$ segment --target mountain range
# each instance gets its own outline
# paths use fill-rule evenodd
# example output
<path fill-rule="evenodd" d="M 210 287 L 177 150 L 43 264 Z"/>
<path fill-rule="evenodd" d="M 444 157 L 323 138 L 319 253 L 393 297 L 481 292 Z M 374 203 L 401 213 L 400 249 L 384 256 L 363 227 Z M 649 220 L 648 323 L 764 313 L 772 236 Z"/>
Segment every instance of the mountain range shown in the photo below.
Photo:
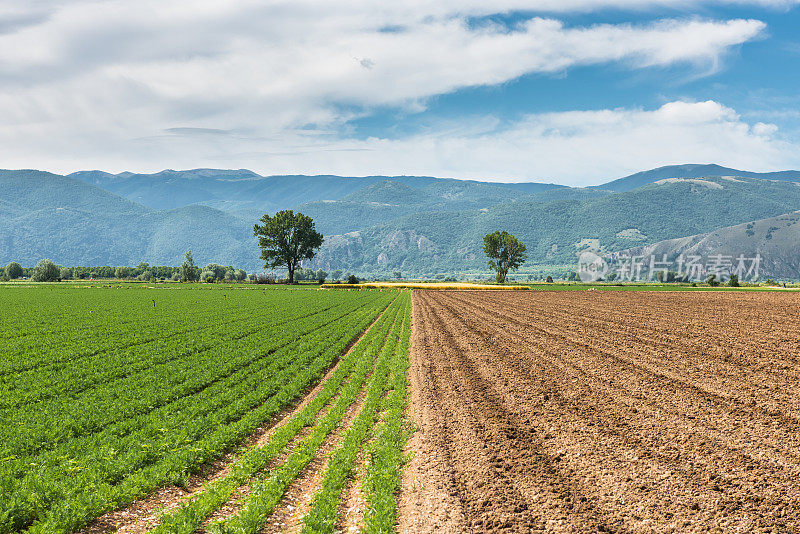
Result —
<path fill-rule="evenodd" d="M 747 258 L 747 268 L 751 269 L 755 256 L 759 258 L 758 269 L 767 275 L 779 278 L 797 278 L 800 268 L 800 210 L 790 213 L 737 225 L 722 228 L 706 233 L 662 241 L 620 252 L 630 256 L 654 257 L 660 259 L 666 256 L 670 262 L 682 254 L 684 258 L 697 257 L 703 258 L 726 257 L 735 265 L 740 254 Z"/>
<path fill-rule="evenodd" d="M 143 260 L 152 264 L 178 265 L 185 251 L 192 248 L 197 262 L 230 264 L 253 271 L 261 268 L 252 226 L 262 214 L 292 208 L 313 217 L 319 230 L 326 236 L 324 245 L 307 267 L 346 270 L 361 274 L 385 274 L 399 271 L 408 276 L 488 272 L 482 250 L 482 235 L 503 228 L 526 242 L 529 258 L 521 273 L 559 272 L 574 267 L 576 254 L 587 249 L 608 253 L 625 249 L 658 250 L 761 250 L 771 255 L 770 276 L 800 279 L 800 267 L 795 260 L 800 234 L 780 218 L 800 209 L 800 170 L 761 174 L 713 165 L 677 165 L 638 173 L 594 187 L 575 188 L 549 183 L 496 183 L 418 176 L 347 177 L 324 175 L 261 176 L 248 170 L 201 169 L 144 174 L 83 171 L 64 176 L 34 170 L 0 171 L 0 264 L 13 260 L 29 266 L 45 256 L 65 265 L 134 265 Z"/>

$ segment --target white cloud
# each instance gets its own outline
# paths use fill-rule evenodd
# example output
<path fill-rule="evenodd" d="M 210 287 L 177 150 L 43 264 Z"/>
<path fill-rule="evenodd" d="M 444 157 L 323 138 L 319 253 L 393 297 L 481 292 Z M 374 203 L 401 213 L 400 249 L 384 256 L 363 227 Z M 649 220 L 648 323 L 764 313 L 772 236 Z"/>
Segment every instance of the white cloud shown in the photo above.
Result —
<path fill-rule="evenodd" d="M 551 179 L 573 185 L 591 185 L 651 167 L 679 163 L 714 163 L 740 168 L 765 171 L 800 167 L 799 147 L 777 137 L 775 125 L 745 123 L 732 109 L 713 101 L 699 102 L 676 101 L 654 110 L 624 109 L 539 114 L 529 116 L 505 128 L 464 135 L 438 134 L 415 136 L 399 141 L 375 139 L 347 143 L 351 147 L 367 148 L 369 152 L 345 156 L 336 153 L 320 154 L 317 166 L 342 172 L 368 168 L 372 165 L 382 165 L 381 170 L 389 174 L 400 172 L 423 173 L 432 168 L 437 175 L 512 181 Z"/>
<path fill-rule="evenodd" d="M 647 24 L 566 26 L 552 14 L 612 7 L 638 9 L 741 3 L 786 9 L 797 1 L 539 0 L 394 2 L 307 0 L 292 2 L 193 0 L 97 0 L 33 1 L 12 6 L 0 4 L 0 131 L 4 167 L 36 167 L 64 171 L 88 168 L 155 170 L 165 167 L 192 167 L 214 162 L 220 166 L 250 166 L 262 172 L 410 172 L 513 177 L 539 176 L 577 180 L 578 169 L 556 173 L 557 165 L 531 165 L 532 143 L 575 148 L 592 133 L 579 123 L 590 117 L 596 135 L 610 135 L 600 127 L 607 120 L 609 131 L 621 128 L 619 120 L 636 111 L 583 112 L 530 117 L 501 132 L 473 132 L 470 125 L 400 140 L 351 141 L 337 136 L 349 119 L 378 107 L 400 107 L 412 112 L 423 109 L 428 98 L 465 87 L 501 84 L 529 73 L 560 73 L 579 66 L 614 63 L 629 68 L 662 67 L 685 63 L 710 72 L 732 48 L 764 35 L 765 25 L 758 20 L 663 20 Z M 494 24 L 471 24 L 467 17 L 521 10 L 540 13 L 511 28 Z M 769 139 L 774 133 L 765 124 L 745 133 L 746 139 Z M 664 121 L 681 107 L 649 112 Z M 463 151 L 498 155 L 477 160 Z M 733 117 L 723 124 L 744 124 Z"/>
<path fill-rule="evenodd" d="M 715 163 L 748 170 L 765 171 L 800 168 L 800 146 L 781 138 L 774 124 L 747 123 L 733 110 L 714 101 L 698 102 L 675 101 L 652 110 L 620 109 L 535 114 L 506 125 L 492 117 L 473 117 L 457 123 L 441 124 L 424 133 L 401 138 L 342 139 L 330 133 L 287 131 L 278 138 L 258 139 L 222 131 L 171 131 L 160 137 L 138 139 L 133 144 L 143 160 L 159 161 L 168 156 L 173 168 L 212 167 L 246 167 L 265 174 L 294 173 L 356 175 L 385 174 L 414 174 L 502 181 L 553 181 L 575 186 L 592 185 L 652 167 L 680 163 Z M 129 159 L 127 146 L 116 147 L 101 158 L 103 168 L 124 169 Z M 141 164 L 136 170 L 159 171 L 164 164 Z M 76 157 L 71 163 L 80 167 L 81 159 Z"/>
<path fill-rule="evenodd" d="M 624 109 L 539 114 L 529 116 L 502 129 L 488 127 L 487 131 L 456 134 L 449 130 L 411 137 L 402 140 L 370 139 L 363 141 L 341 141 L 325 146 L 328 150 L 343 148 L 365 150 L 356 154 L 350 153 L 312 151 L 302 158 L 312 163 L 308 171 L 363 174 L 369 172 L 425 174 L 481 179 L 515 181 L 549 179 L 573 185 L 592 185 L 647 168 L 678 163 L 716 163 L 737 168 L 766 171 L 800 167 L 800 147 L 780 138 L 774 125 L 759 123 L 751 125 L 743 121 L 735 111 L 716 102 L 688 102 L 676 101 L 654 110 Z M 270 157 L 272 163 L 288 170 L 295 155 Z"/>

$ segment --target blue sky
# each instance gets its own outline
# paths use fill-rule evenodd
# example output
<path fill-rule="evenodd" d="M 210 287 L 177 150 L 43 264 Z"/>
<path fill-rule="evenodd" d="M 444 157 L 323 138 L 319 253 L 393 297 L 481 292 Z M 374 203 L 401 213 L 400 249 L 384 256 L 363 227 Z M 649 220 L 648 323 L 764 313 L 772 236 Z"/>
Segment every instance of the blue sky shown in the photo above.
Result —
<path fill-rule="evenodd" d="M 550 181 L 572 185 L 590 185 L 656 166 L 681 163 L 714 163 L 758 171 L 800 167 L 800 2 L 793 0 L 513 0 L 374 3 L 364 0 L 279 2 L 190 0 L 72 0 L 39 0 L 0 8 L 0 142 L 4 147 L 2 168 L 43 168 L 57 173 L 92 168 L 118 172 L 202 167 L 249 168 L 261 173 L 418 174 L 504 181 Z"/>
<path fill-rule="evenodd" d="M 663 18 L 695 17 L 715 20 L 738 19 L 756 19 L 767 23 L 767 29 L 761 37 L 731 50 L 723 56 L 719 70 L 709 71 L 689 65 L 633 69 L 617 64 L 580 67 L 552 74 L 530 74 L 501 84 L 465 88 L 432 98 L 424 112 L 408 114 L 389 109 L 355 121 L 357 136 L 382 135 L 388 129 L 407 134 L 445 118 L 490 114 L 511 122 L 522 114 L 528 113 L 632 107 L 653 108 L 675 100 L 715 100 L 733 108 L 742 114 L 756 119 L 765 118 L 787 132 L 798 133 L 800 126 L 800 9 L 785 8 L 765 9 L 761 6 L 715 7 L 689 10 L 663 8 L 632 12 L 617 9 L 576 15 L 557 16 L 569 26 L 582 27 L 598 24 L 643 24 Z M 549 13 L 518 12 L 493 19 L 501 21 L 510 27 L 526 18 Z"/>

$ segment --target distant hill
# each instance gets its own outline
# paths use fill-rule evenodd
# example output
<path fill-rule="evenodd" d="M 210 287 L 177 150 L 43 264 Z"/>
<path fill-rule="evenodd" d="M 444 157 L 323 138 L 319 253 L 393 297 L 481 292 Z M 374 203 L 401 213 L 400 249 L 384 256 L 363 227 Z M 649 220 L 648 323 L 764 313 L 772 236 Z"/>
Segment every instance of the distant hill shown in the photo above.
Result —
<path fill-rule="evenodd" d="M 151 209 L 94 186 L 75 179 L 38 171 L 0 171 L 0 262 L 18 261 L 24 265 L 33 265 L 42 258 L 49 258 L 63 265 L 134 265 L 144 261 L 154 264 L 179 265 L 185 251 L 192 248 L 196 261 L 203 263 L 214 262 L 257 268 L 259 264 L 256 244 L 252 236 L 252 226 L 235 217 L 205 206 L 192 206 L 163 211 Z"/>
<path fill-rule="evenodd" d="M 101 211 L 105 210 L 123 215 L 148 213 L 149 209 L 141 205 L 108 192 L 100 188 L 89 185 L 76 180 L 51 173 L 33 170 L 22 170 L 18 171 L 0 170 L 0 189 L 2 193 L 2 201 L 25 213 L 33 210 L 67 208 L 86 212 Z"/>
<path fill-rule="evenodd" d="M 289 175 L 261 176 L 249 170 L 194 169 L 181 171 L 167 170 L 152 174 L 138 174 L 126 172 L 114 175 L 100 171 L 79 171 L 68 176 L 97 186 L 154 209 L 172 209 L 194 204 L 203 204 L 254 221 L 264 214 L 312 202 L 327 200 L 340 200 L 366 187 L 388 181 L 394 182 L 414 188 L 422 189 L 438 183 L 443 189 L 464 187 L 468 184 L 493 188 L 498 196 L 514 196 L 566 187 L 561 185 L 536 183 L 504 184 L 487 183 L 420 176 L 382 176 L 348 177 L 328 175 Z"/>
<path fill-rule="evenodd" d="M 674 178 L 691 178 L 733 176 L 737 177 L 756 178 L 771 180 L 800 181 L 800 171 L 785 171 L 760 173 L 745 171 L 724 167 L 714 164 L 685 164 L 683 165 L 673 165 L 636 173 L 604 184 L 598 187 L 602 189 L 620 192 L 630 191 L 644 185 L 665 179 Z"/>
<path fill-rule="evenodd" d="M 796 183 L 753 179 L 714 178 L 701 179 L 668 179 L 628 192 L 609 194 L 594 198 L 533 202 L 506 203 L 487 208 L 450 213 L 438 212 L 411 215 L 371 228 L 329 238 L 314 261 L 317 266 L 335 266 L 366 272 L 395 270 L 428 273 L 484 269 L 485 261 L 481 248 L 483 234 L 499 228 L 508 229 L 527 244 L 530 263 L 570 264 L 575 262 L 576 254 L 585 249 L 607 252 L 710 231 L 722 227 L 781 214 L 800 208 L 800 187 Z"/>
<path fill-rule="evenodd" d="M 365 187 L 339 200 L 325 200 L 296 205 L 296 210 L 312 217 L 317 223 L 318 229 L 326 235 L 348 233 L 413 214 L 436 212 L 450 213 L 493 206 L 504 203 L 535 200 L 537 194 L 528 194 L 506 187 L 475 182 L 452 180 L 441 180 L 420 188 L 415 188 L 395 180 L 386 180 Z M 543 195 L 552 192 L 570 191 L 569 187 L 538 192 Z"/>
<path fill-rule="evenodd" d="M 618 191 L 605 187 L 572 188 L 550 184 L 502 184 L 418 176 L 372 177 L 306 176 L 260 176 L 250 171 L 202 169 L 144 174 L 85 171 L 66 177 L 38 171 L 0 171 L 0 264 L 14 260 L 30 266 L 45 256 L 65 265 L 91 265 L 180 264 L 184 251 L 192 249 L 198 264 L 216 262 L 256 270 L 262 267 L 251 226 L 261 215 L 290 207 L 312 216 L 326 240 L 317 257 L 306 266 L 348 270 L 361 274 L 400 271 L 408 275 L 488 271 L 482 249 L 483 234 L 503 228 L 525 241 L 530 258 L 523 271 L 538 265 L 574 265 L 577 253 L 586 249 L 611 252 L 692 236 L 704 236 L 719 230 L 800 210 L 800 186 L 788 180 L 794 171 L 769 175 L 772 180 L 728 175 L 761 175 L 715 166 L 677 166 L 649 171 L 610 184 L 623 189 L 637 180 L 650 181 L 634 189 Z M 772 230 L 769 246 L 792 251 L 794 234 Z M 795 265 L 787 259 L 781 261 L 787 272 Z M 694 176 L 702 170 L 713 171 L 714 176 Z"/>
<path fill-rule="evenodd" d="M 722 228 L 706 233 L 662 241 L 646 246 L 629 249 L 623 252 L 633 255 L 641 255 L 647 257 L 653 255 L 661 259 L 665 253 L 670 261 L 682 254 L 686 257 L 695 256 L 710 258 L 717 255 L 752 258 L 760 255 L 760 278 L 789 279 L 798 279 L 800 272 L 800 216 L 800 210 L 790 213 Z M 747 262 L 748 269 L 752 262 Z"/>

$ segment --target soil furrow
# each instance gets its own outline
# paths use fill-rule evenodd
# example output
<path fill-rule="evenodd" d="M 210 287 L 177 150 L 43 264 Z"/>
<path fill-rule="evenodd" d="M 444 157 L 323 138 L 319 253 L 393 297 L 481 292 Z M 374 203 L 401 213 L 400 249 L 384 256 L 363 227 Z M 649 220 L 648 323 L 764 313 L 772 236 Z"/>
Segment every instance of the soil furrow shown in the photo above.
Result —
<path fill-rule="evenodd" d="M 556 374 L 577 377 L 578 385 L 572 384 L 576 379 L 564 380 L 565 385 L 549 393 L 558 406 L 556 421 L 562 435 L 571 429 L 577 434 L 573 441 L 580 441 L 582 431 L 588 426 L 594 429 L 596 445 L 602 440 L 603 447 L 615 451 L 614 457 L 609 456 L 603 463 L 615 461 L 624 469 L 631 464 L 641 464 L 637 471 L 650 473 L 657 478 L 657 474 L 668 473 L 673 486 L 666 495 L 676 501 L 692 503 L 697 499 L 692 492 L 685 492 L 682 499 L 678 497 L 684 489 L 705 485 L 704 475 L 720 480 L 725 471 L 719 472 L 707 463 L 704 470 L 698 470 L 694 462 L 687 464 L 685 459 L 695 457 L 700 453 L 701 457 L 723 457 L 740 465 L 751 465 L 750 469 L 740 476 L 751 479 L 750 472 L 759 473 L 785 470 L 786 464 L 761 465 L 756 469 L 757 462 L 742 450 L 742 443 L 730 444 L 730 440 L 717 442 L 691 421 L 679 415 L 677 421 L 681 427 L 673 435 L 683 434 L 690 437 L 683 444 L 683 462 L 675 462 L 675 455 L 681 456 L 672 444 L 663 440 L 660 433 L 651 431 L 656 427 L 644 418 L 640 410 L 627 411 L 619 403 L 619 391 L 600 387 L 590 374 L 583 376 L 574 373 L 572 367 L 555 367 Z M 488 344 L 497 351 L 503 347 L 501 340 L 505 333 L 495 331 Z M 794 481 L 797 474 L 796 467 L 779 477 L 786 481 Z M 781 488 L 784 494 L 792 495 L 797 493 L 796 485 L 790 482 L 790 487 Z M 570 440 L 561 440 L 564 452 L 569 453 Z M 672 425 L 663 416 L 661 422 L 669 432 Z M 638 501 L 647 501 L 649 496 L 639 496 Z M 576 403 L 570 399 L 580 398 L 584 402 Z M 713 404 L 709 404 L 706 409 L 715 411 Z M 474 324 L 475 315 L 471 315 L 470 324 Z M 508 345 L 511 351 L 516 344 L 512 343 Z M 662 392 L 655 388 L 654 396 Z M 589 411 L 583 406 L 592 406 Z M 628 473 L 624 481 L 631 478 Z M 496 382 L 504 381 L 502 376 Z M 605 399 L 615 399 L 611 403 Z M 622 488 L 627 484 L 617 484 Z M 727 453 L 719 454 L 726 449 Z"/>
<path fill-rule="evenodd" d="M 400 532 L 463 531 L 642 532 L 797 532 L 800 527 L 800 474 L 797 353 L 784 351 L 797 345 L 796 333 L 780 335 L 786 324 L 798 322 L 800 298 L 787 294 L 753 294 L 616 292 L 603 295 L 570 293 L 415 292 L 411 372 L 411 411 L 419 430 L 409 444 L 416 456 L 406 469 L 401 497 Z"/>

